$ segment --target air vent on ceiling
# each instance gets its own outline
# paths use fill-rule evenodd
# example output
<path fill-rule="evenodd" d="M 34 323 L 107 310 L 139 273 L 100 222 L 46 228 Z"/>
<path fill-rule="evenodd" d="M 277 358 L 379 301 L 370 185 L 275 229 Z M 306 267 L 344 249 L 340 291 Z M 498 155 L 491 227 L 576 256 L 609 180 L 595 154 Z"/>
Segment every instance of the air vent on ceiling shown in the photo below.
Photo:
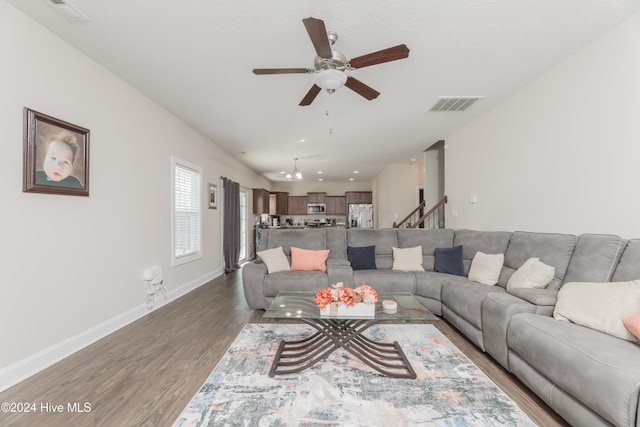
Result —
<path fill-rule="evenodd" d="M 445 96 L 439 97 L 438 101 L 434 105 L 429 111 L 432 112 L 463 112 L 467 110 L 477 102 L 485 97 L 482 96 Z"/>
<path fill-rule="evenodd" d="M 50 2 L 68 18 L 72 20 L 81 21 L 87 21 L 90 19 L 67 0 L 50 0 Z"/>

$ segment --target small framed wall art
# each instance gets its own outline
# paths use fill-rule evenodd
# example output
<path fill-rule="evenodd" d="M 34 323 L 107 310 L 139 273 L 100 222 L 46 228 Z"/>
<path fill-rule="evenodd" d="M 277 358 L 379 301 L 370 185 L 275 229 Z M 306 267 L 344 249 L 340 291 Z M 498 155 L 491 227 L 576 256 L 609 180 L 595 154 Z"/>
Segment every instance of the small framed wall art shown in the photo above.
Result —
<path fill-rule="evenodd" d="M 215 184 L 211 184 L 211 182 L 208 186 L 209 190 L 208 196 L 209 204 L 209 209 L 217 209 L 217 185 Z"/>
<path fill-rule="evenodd" d="M 89 130 L 24 107 L 24 137 L 23 192 L 47 193 L 51 194 L 89 196 Z"/>

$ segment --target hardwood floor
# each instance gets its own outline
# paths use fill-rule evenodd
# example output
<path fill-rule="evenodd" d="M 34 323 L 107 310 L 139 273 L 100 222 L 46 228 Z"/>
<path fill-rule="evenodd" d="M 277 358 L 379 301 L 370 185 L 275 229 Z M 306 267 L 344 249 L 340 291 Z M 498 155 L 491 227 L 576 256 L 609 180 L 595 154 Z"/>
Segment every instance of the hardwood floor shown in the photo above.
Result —
<path fill-rule="evenodd" d="M 164 306 L 0 394 L 0 402 L 35 403 L 36 413 L 0 413 L 0 426 L 120 426 L 170 426 L 203 383 L 233 340 L 247 322 L 262 322 L 262 311 L 249 310 L 242 291 L 241 272 L 236 272 L 219 278 Z M 516 379 L 462 336 L 444 320 L 432 322 L 441 331 L 520 406 L 539 426 L 549 427 L 568 425 Z M 62 412 L 51 412 L 60 408 L 56 405 L 62 405 Z M 81 408 L 84 412 L 69 410 Z"/>

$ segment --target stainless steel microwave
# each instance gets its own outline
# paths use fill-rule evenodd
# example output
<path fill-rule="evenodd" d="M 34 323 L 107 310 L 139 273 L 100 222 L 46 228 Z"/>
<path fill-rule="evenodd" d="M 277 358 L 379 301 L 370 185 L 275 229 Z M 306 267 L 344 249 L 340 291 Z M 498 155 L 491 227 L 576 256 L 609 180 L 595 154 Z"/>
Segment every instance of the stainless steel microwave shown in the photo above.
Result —
<path fill-rule="evenodd" d="M 314 203 L 312 204 L 308 204 L 307 207 L 307 213 L 310 214 L 319 214 L 326 213 L 326 204 L 324 203 Z"/>

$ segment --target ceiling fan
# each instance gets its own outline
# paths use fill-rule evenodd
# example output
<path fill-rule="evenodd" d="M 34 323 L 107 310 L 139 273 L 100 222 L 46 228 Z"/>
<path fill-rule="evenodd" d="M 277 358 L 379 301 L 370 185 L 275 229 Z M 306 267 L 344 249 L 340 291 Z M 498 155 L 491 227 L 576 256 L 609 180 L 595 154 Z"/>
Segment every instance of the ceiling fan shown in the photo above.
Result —
<path fill-rule="evenodd" d="M 318 73 L 318 77 L 315 83 L 300 102 L 300 106 L 310 105 L 323 88 L 330 94 L 344 85 L 368 100 L 372 100 L 378 97 L 380 93 L 353 77 L 348 75 L 344 72 L 386 62 L 407 58 L 409 54 L 409 48 L 403 44 L 347 60 L 346 56 L 330 48 L 338 38 L 337 33 L 331 31 L 327 32 L 323 20 L 311 17 L 302 20 L 308 33 L 317 54 L 313 68 L 261 68 L 253 69 L 253 73 L 257 75 L 268 74 Z"/>

